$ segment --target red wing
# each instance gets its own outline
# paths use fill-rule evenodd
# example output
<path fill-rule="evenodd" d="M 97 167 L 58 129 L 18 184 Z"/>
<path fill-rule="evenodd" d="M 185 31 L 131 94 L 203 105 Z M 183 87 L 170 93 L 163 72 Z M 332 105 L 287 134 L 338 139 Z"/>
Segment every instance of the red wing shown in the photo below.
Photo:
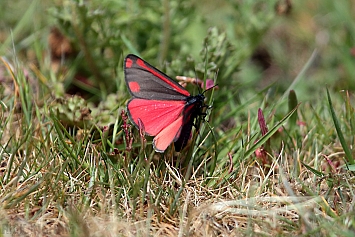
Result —
<path fill-rule="evenodd" d="M 180 135 L 183 122 L 183 117 L 182 115 L 177 118 L 177 119 L 167 126 L 156 135 L 153 141 L 153 145 L 154 149 L 158 152 L 164 152 L 171 143 L 177 139 Z"/>
<path fill-rule="evenodd" d="M 130 119 L 138 126 L 138 119 L 140 119 L 144 126 L 145 131 L 147 135 L 154 136 L 158 135 L 160 132 L 166 128 L 172 133 L 173 139 L 168 143 L 170 144 L 176 136 L 179 130 L 182 125 L 183 116 L 182 114 L 186 101 L 171 101 L 151 100 L 147 100 L 134 98 L 127 104 Z M 177 128 L 172 129 L 171 124 L 174 124 Z"/>
<path fill-rule="evenodd" d="M 124 72 L 125 70 L 125 79 L 128 86 L 130 92 L 134 97 L 143 99 L 152 100 L 184 100 L 191 94 L 175 81 L 162 72 L 152 66 L 148 63 L 138 57 L 134 55 L 130 54 L 125 59 Z"/>

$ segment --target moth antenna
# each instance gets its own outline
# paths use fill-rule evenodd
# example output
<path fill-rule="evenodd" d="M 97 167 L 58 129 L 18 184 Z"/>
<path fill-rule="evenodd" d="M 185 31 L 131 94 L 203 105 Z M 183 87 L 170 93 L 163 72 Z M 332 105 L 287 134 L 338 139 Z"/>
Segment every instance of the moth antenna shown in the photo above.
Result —
<path fill-rule="evenodd" d="M 218 84 L 215 85 L 203 91 L 202 94 L 203 94 L 208 91 L 214 88 L 218 88 Z"/>

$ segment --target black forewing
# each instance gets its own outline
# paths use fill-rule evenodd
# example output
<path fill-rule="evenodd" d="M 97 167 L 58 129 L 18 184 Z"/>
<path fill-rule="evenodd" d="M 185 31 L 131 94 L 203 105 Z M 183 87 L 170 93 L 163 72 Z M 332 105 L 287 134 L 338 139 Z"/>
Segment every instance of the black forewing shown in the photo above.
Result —
<path fill-rule="evenodd" d="M 180 151 L 186 146 L 189 139 L 191 135 L 192 125 L 193 127 L 194 118 L 189 120 L 183 125 L 179 138 L 174 143 L 175 151 L 179 152 Z"/>
<path fill-rule="evenodd" d="M 130 92 L 134 97 L 143 99 L 154 100 L 186 100 L 187 97 L 190 96 L 189 92 L 180 85 L 165 74 L 140 58 L 134 55 L 130 54 L 125 59 L 125 67 L 124 65 L 125 79 L 127 84 Z M 130 83 L 138 83 L 139 89 L 130 87 Z"/>
<path fill-rule="evenodd" d="M 194 122 L 197 117 L 201 115 L 202 115 L 202 109 L 204 105 L 204 98 L 205 98 L 202 94 L 198 94 L 200 95 L 188 97 L 187 99 L 187 103 L 186 105 L 183 113 L 184 119 L 183 125 L 179 136 L 175 142 L 174 141 L 175 150 L 178 152 L 184 148 L 187 144 L 189 139 L 190 139 L 192 127 L 194 126 Z"/>

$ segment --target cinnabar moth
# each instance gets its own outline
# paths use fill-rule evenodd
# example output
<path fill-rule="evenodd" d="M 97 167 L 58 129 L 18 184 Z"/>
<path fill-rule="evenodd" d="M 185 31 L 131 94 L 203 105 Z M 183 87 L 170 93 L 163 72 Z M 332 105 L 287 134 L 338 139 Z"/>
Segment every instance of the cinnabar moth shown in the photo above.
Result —
<path fill-rule="evenodd" d="M 164 152 L 171 143 L 174 142 L 176 152 L 182 150 L 186 145 L 190 137 L 192 128 L 195 120 L 198 116 L 203 114 L 202 110 L 205 106 L 204 101 L 205 97 L 202 93 L 192 97 L 187 90 L 165 74 L 140 58 L 134 55 L 130 54 L 125 59 L 124 64 L 125 80 L 132 96 L 127 105 L 127 109 L 129 117 L 133 124 L 137 127 L 143 127 L 146 134 L 150 136 L 156 136 L 153 140 L 153 147 L 158 152 Z"/>

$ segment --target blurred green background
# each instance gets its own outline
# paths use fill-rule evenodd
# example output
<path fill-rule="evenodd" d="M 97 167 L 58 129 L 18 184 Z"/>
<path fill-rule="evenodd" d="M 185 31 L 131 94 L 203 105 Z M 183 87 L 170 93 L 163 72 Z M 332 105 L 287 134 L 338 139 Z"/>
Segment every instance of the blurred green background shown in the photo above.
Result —
<path fill-rule="evenodd" d="M 203 1 L 132 1 L 94 1 L 30 1 L 22 0 L 0 2 L 0 25 L 1 55 L 10 55 L 15 52 L 31 62 L 38 63 L 41 67 L 45 60 L 46 54 L 39 55 L 39 51 L 48 52 L 57 46 L 48 45 L 49 29 L 57 28 L 72 44 L 72 53 L 67 55 L 63 54 L 62 63 L 76 68 L 64 79 L 65 89 L 69 88 L 77 72 L 91 81 L 95 88 L 112 92 L 118 89 L 115 80 L 121 80 L 122 58 L 129 53 L 136 53 L 152 64 L 166 71 L 168 75 L 203 76 L 206 57 L 208 62 L 207 77 L 213 79 L 218 68 L 217 82 L 223 90 L 225 84 L 230 89 L 237 90 L 242 86 L 253 89 L 263 88 L 275 82 L 274 87 L 282 93 L 298 75 L 314 50 L 318 50 L 310 68 L 296 87 L 299 97 L 303 100 L 317 99 L 318 93 L 324 93 L 321 85 L 340 90 L 355 88 L 354 53 L 354 1 L 291 1 L 287 0 L 273 1 Z M 106 95 L 101 93 L 98 97 L 102 99 Z"/>

